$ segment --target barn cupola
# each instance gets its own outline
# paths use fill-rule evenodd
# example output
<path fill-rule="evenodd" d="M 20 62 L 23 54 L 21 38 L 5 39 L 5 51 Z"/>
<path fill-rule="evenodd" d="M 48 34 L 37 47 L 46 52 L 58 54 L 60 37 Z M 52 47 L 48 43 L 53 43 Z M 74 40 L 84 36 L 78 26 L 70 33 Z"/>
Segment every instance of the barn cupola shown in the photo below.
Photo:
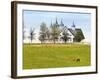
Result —
<path fill-rule="evenodd" d="M 64 25 L 62 19 L 61 20 L 60 26 L 63 27 Z"/>
<path fill-rule="evenodd" d="M 74 23 L 74 20 L 72 25 L 73 26 L 71 26 L 73 31 L 75 31 L 75 27 L 76 27 Z"/>
<path fill-rule="evenodd" d="M 55 23 L 57 28 L 59 25 L 56 17 L 56 22 Z"/>

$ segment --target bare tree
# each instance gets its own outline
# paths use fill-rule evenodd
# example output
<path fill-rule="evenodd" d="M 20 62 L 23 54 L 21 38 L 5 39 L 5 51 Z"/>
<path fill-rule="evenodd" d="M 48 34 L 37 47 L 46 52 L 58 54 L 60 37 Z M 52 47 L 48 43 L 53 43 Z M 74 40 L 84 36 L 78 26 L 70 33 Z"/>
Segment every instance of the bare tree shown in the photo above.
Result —
<path fill-rule="evenodd" d="M 69 38 L 68 37 L 69 35 L 67 30 L 64 30 L 62 34 L 63 35 L 62 38 L 66 45 L 66 41 L 67 42 Z"/>
<path fill-rule="evenodd" d="M 50 40 L 50 36 L 51 34 L 49 28 L 47 26 L 46 30 L 46 34 L 47 40 Z"/>
<path fill-rule="evenodd" d="M 34 29 L 30 28 L 30 39 L 32 44 L 32 40 L 36 38 L 35 37 Z"/>
<path fill-rule="evenodd" d="M 23 41 L 25 38 L 25 31 L 26 33 L 25 28 L 26 28 L 24 24 L 24 21 L 22 24 L 23 27 L 21 28 L 23 28 L 22 33 Z"/>
<path fill-rule="evenodd" d="M 58 25 L 54 24 L 51 26 L 51 33 L 52 39 L 55 45 L 56 39 L 57 41 L 60 34 L 60 29 Z"/>
<path fill-rule="evenodd" d="M 48 40 L 50 37 L 50 32 L 47 26 L 46 27 L 46 23 L 42 22 L 40 26 L 40 32 L 39 41 L 40 39 L 41 43 L 45 43 L 45 40 Z"/>

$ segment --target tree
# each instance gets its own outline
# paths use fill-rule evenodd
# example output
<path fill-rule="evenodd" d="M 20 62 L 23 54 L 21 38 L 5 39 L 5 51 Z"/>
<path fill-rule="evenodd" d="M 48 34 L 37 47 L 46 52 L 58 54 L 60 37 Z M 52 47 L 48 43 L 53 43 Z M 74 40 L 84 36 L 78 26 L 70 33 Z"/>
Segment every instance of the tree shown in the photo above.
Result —
<path fill-rule="evenodd" d="M 79 32 L 76 32 L 75 39 L 76 42 L 80 42 L 83 38 L 84 40 L 84 36 L 81 35 L 83 35 L 81 31 L 77 31 Z"/>
<path fill-rule="evenodd" d="M 40 34 L 39 39 L 41 42 L 42 43 L 46 41 L 44 40 L 46 40 L 50 37 L 49 30 L 46 25 L 46 23 L 42 22 L 40 26 Z"/>
<path fill-rule="evenodd" d="M 51 26 L 51 33 L 52 39 L 55 45 L 56 39 L 57 41 L 60 34 L 60 29 L 58 25 L 54 24 Z"/>
<path fill-rule="evenodd" d="M 23 41 L 25 38 L 25 32 L 26 32 L 24 28 L 23 29 Z"/>
<path fill-rule="evenodd" d="M 44 41 L 44 36 L 41 34 L 40 33 L 39 40 L 41 41 L 41 45 Z"/>
<path fill-rule="evenodd" d="M 64 30 L 62 34 L 63 35 L 62 38 L 66 45 L 67 40 L 69 39 L 68 36 L 69 35 L 67 30 Z"/>
<path fill-rule="evenodd" d="M 46 32 L 47 40 L 50 40 L 50 36 L 51 34 L 49 29 L 48 28 L 47 26 Z"/>
<path fill-rule="evenodd" d="M 23 29 L 22 33 L 23 35 L 22 36 L 24 41 L 25 37 L 25 33 L 26 31 L 25 30 L 25 26 L 23 22 Z"/>
<path fill-rule="evenodd" d="M 31 28 L 30 31 L 30 39 L 32 44 L 32 40 L 36 37 L 33 36 L 35 36 L 34 29 Z"/>

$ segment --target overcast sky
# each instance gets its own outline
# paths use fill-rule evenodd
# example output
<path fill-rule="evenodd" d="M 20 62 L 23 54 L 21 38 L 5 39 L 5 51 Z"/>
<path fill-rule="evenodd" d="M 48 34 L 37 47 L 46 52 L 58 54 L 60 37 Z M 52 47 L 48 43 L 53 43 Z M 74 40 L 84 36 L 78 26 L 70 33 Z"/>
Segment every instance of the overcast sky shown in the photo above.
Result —
<path fill-rule="evenodd" d="M 76 28 L 81 28 L 85 37 L 86 41 L 90 42 L 91 38 L 90 34 L 91 36 L 91 14 L 87 13 L 82 13 L 68 12 L 56 12 L 52 11 L 54 12 L 48 11 L 34 11 L 24 10 L 23 13 L 23 17 L 24 25 L 26 29 L 35 28 L 35 32 L 39 32 L 40 26 L 41 23 L 44 22 L 47 24 L 47 27 L 50 27 L 51 22 L 51 20 L 53 24 L 56 20 L 56 18 L 57 18 L 59 25 L 61 21 L 61 18 L 65 26 L 69 27 L 67 28 L 71 28 L 71 27 L 73 23 L 73 20 L 75 25 L 76 25 Z"/>

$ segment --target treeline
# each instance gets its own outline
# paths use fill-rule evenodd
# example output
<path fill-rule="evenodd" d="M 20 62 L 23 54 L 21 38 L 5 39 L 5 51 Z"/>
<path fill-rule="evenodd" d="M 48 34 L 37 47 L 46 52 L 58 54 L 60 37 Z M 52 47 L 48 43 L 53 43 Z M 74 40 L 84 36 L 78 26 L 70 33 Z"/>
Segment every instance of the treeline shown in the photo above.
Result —
<path fill-rule="evenodd" d="M 69 38 L 68 29 L 63 27 L 61 27 L 63 28 L 59 27 L 59 25 L 55 23 L 53 25 L 52 23 L 50 27 L 47 27 L 46 23 L 44 22 L 43 21 L 40 25 L 39 38 L 38 38 L 41 42 L 42 43 L 46 43 L 46 41 L 50 41 L 48 42 L 53 41 L 54 45 L 58 40 L 60 36 L 60 40 L 62 40 L 65 44 L 67 42 Z M 29 36 L 30 34 L 29 38 L 31 41 L 31 43 L 34 38 L 35 40 L 35 34 L 34 30 L 36 30 L 31 28 L 30 31 Z M 76 39 L 76 42 L 80 42 L 82 39 L 81 32 L 78 33 L 77 32 L 74 39 Z M 62 33 L 62 34 L 61 35 L 61 33 Z M 23 37 L 24 37 L 24 36 L 23 35 Z"/>
<path fill-rule="evenodd" d="M 59 37 L 60 35 L 61 37 L 59 38 L 61 39 L 66 43 L 68 39 L 68 34 L 67 30 L 63 30 L 63 31 L 62 30 L 59 26 L 59 25 L 55 23 L 54 24 L 50 24 L 52 25 L 48 28 L 46 24 L 47 23 L 42 22 L 40 26 L 40 34 L 39 32 L 40 36 L 39 34 L 39 41 L 40 39 L 41 43 L 45 43 L 45 41 L 53 41 L 54 45 L 56 42 L 57 40 L 58 42 Z M 62 32 L 62 36 L 60 34 L 62 31 L 63 33 Z"/>

